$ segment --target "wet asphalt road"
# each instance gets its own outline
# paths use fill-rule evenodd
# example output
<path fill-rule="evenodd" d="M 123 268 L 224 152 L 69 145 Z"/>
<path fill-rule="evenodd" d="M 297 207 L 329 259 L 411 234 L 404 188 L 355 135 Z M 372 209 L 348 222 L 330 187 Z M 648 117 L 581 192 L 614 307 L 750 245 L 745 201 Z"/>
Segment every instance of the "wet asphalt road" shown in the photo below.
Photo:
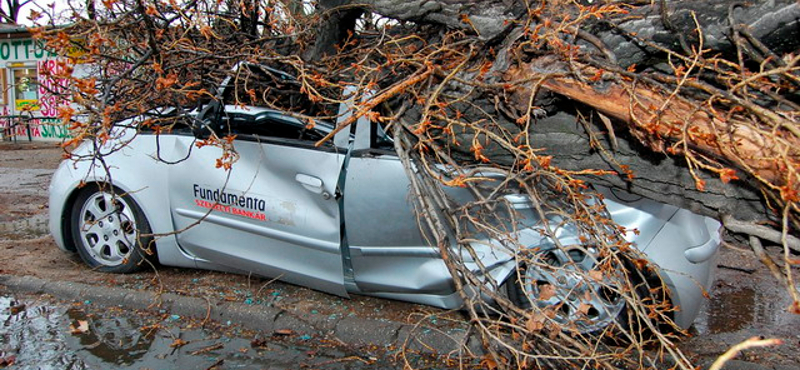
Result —
<path fill-rule="evenodd" d="M 203 322 L 175 315 L 127 311 L 121 308 L 101 309 L 89 301 L 67 304 L 45 296 L 30 296 L 16 297 L 0 292 L 0 368 L 56 370 L 109 369 L 362 369 L 395 369 L 403 367 L 402 357 L 389 350 L 379 349 L 354 351 L 337 344 L 291 333 L 273 335 L 268 337 L 223 323 Z M 417 368 L 428 368 L 428 359 L 412 355 L 409 359 Z"/>

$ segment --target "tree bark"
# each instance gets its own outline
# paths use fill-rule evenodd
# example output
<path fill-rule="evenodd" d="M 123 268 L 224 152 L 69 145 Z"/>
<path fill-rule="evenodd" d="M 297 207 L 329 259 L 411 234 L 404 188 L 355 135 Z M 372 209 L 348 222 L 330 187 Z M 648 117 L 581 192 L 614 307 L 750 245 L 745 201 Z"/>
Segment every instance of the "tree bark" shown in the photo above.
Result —
<path fill-rule="evenodd" d="M 326 55 L 331 55 L 337 53 L 336 45 L 347 39 L 348 31 L 354 31 L 356 22 L 363 12 L 361 8 L 349 8 L 344 6 L 350 4 L 351 0 L 319 0 L 317 11 L 323 19 L 320 23 L 315 33 L 316 38 L 312 46 L 304 53 L 304 59 L 310 61 L 318 60 Z"/>
<path fill-rule="evenodd" d="M 464 1 L 450 0 L 364 0 L 357 3 L 370 5 L 372 11 L 391 18 L 403 21 L 412 21 L 418 23 L 440 24 L 453 29 L 459 29 L 474 32 L 483 40 L 491 40 L 499 36 L 511 26 L 512 22 L 507 22 L 518 18 L 525 10 L 523 2 L 507 0 L 468 0 Z"/>
<path fill-rule="evenodd" d="M 797 178 L 785 169 L 793 166 L 792 158 L 800 157 L 800 144 L 792 135 L 778 135 L 779 129 L 771 134 L 753 128 L 749 122 L 742 121 L 732 116 L 725 119 L 709 114 L 679 97 L 671 97 L 640 84 L 628 83 L 623 79 L 603 83 L 602 89 L 572 78 L 553 77 L 542 82 L 542 87 L 588 106 L 624 124 L 627 130 L 617 129 L 616 133 L 631 134 L 650 145 L 650 149 L 639 148 L 636 159 L 632 158 L 632 152 L 613 154 L 619 164 L 630 166 L 635 176 L 626 186 L 635 193 L 718 218 L 723 214 L 735 215 L 739 219 L 763 221 L 771 214 L 754 207 L 753 200 L 760 200 L 750 187 L 759 185 L 745 174 L 744 170 L 751 171 L 764 182 L 797 190 Z M 741 170 L 728 172 L 745 180 L 727 186 L 716 180 L 713 190 L 697 183 L 708 184 L 713 176 L 705 176 L 699 180 L 691 176 L 685 159 L 681 162 L 662 160 L 655 167 L 648 152 L 665 153 L 665 148 L 678 141 L 684 141 L 691 149 L 720 160 L 727 166 Z M 509 80 L 518 80 L 528 76 L 532 70 L 541 69 L 533 63 L 508 71 Z M 521 94 L 515 101 L 528 101 L 529 91 Z M 623 186 L 619 181 L 608 181 L 601 178 L 596 180 Z M 625 176 L 619 165 L 614 170 Z M 546 62 L 551 69 L 556 63 Z M 626 149 L 634 149 L 629 142 Z M 585 148 L 593 147 L 587 141 Z M 604 148 L 613 148 L 610 142 Z M 725 176 L 715 175 L 714 180 Z M 550 147 L 555 151 L 562 148 Z M 658 107 L 657 113 L 652 107 Z M 749 204 L 738 204 L 742 201 Z"/>
<path fill-rule="evenodd" d="M 629 179 L 624 175 L 586 176 L 590 182 L 605 186 L 619 188 L 635 194 L 690 210 L 696 213 L 719 219 L 722 214 L 730 214 L 740 220 L 766 220 L 770 214 L 765 208 L 760 192 L 745 181 L 736 181 L 725 184 L 717 177 L 700 172 L 700 176 L 706 183 L 705 191 L 698 191 L 684 159 L 654 152 L 645 147 L 635 138 L 623 132 L 616 134 L 616 150 L 612 150 L 611 138 L 600 125 L 582 126 L 575 115 L 563 111 L 554 115 L 537 121 L 531 131 L 535 146 L 545 148 L 543 155 L 553 156 L 552 165 L 569 170 L 595 169 L 620 172 L 619 164 L 628 166 L 633 173 L 633 178 Z M 593 130 L 594 137 L 613 157 L 616 163 L 603 156 L 591 144 L 587 129 Z M 600 121 L 595 117 L 595 123 Z"/>
<path fill-rule="evenodd" d="M 705 48 L 730 54 L 735 48 L 730 37 L 729 11 L 733 20 L 742 25 L 757 38 L 777 52 L 791 52 L 800 47 L 800 39 L 796 36 L 800 30 L 800 5 L 794 0 L 772 0 L 747 3 L 728 0 L 668 0 L 666 13 L 662 14 L 659 1 L 654 1 L 649 5 L 636 7 L 632 13 L 620 17 L 612 24 L 605 22 L 584 25 L 587 32 L 598 37 L 617 56 L 619 64 L 624 67 L 649 61 L 656 57 L 661 61 L 663 52 L 650 45 L 643 44 L 638 40 L 647 40 L 664 49 L 681 50 L 681 36 L 685 39 L 687 46 L 696 45 L 697 27 L 693 17 L 694 13 L 702 30 Z M 513 21 L 526 11 L 520 2 L 505 0 L 480 1 L 476 0 L 459 1 L 451 0 L 364 0 L 357 3 L 369 5 L 371 10 L 382 15 L 399 20 L 439 24 L 451 28 L 474 32 L 483 40 L 493 40 L 513 27 Z"/>
<path fill-rule="evenodd" d="M 684 158 L 655 152 L 641 143 L 625 112 L 628 102 L 592 90 L 578 97 L 574 93 L 582 88 L 574 84 L 569 88 L 550 88 L 555 92 L 604 112 L 616 120 L 616 149 L 611 160 L 590 145 L 588 134 L 569 108 L 554 115 L 538 120 L 531 130 L 537 148 L 545 148 L 543 155 L 553 155 L 553 164 L 568 170 L 596 169 L 620 172 L 619 164 L 628 166 L 633 174 L 633 180 L 623 176 L 594 176 L 589 179 L 598 184 L 622 188 L 632 193 L 691 210 L 697 213 L 718 218 L 727 213 L 741 220 L 762 221 L 774 219 L 774 213 L 765 207 L 766 202 L 757 184 L 747 179 L 723 183 L 718 176 L 696 171 L 697 176 L 705 182 L 705 189 L 699 191 Z M 667 7 L 662 11 L 659 0 L 636 8 L 631 13 L 603 23 L 584 24 L 585 30 L 599 38 L 621 67 L 656 65 L 665 61 L 665 49 L 687 54 L 683 49 L 697 48 L 700 32 L 703 38 L 703 48 L 712 53 L 735 55 L 736 48 L 731 37 L 731 21 L 777 53 L 797 50 L 800 44 L 800 5 L 794 0 L 774 0 L 755 3 L 738 3 L 727 0 L 702 1 L 666 1 Z M 512 19 L 523 10 L 500 0 L 479 3 L 472 1 L 423 0 L 417 1 L 374 0 L 365 2 L 372 6 L 372 11 L 397 19 L 441 24 L 451 28 L 474 32 L 483 39 L 497 41 L 498 36 L 516 37 L 505 20 Z M 513 129 L 516 124 L 494 108 L 494 102 L 482 102 L 481 108 L 497 117 L 504 127 Z M 720 141 L 715 148 L 704 152 L 723 158 L 728 151 L 734 150 L 732 142 L 750 137 L 743 134 L 727 144 Z M 486 153 L 494 161 L 509 164 L 515 159 L 498 147 L 488 147 Z M 474 133 L 465 133 L 459 138 L 460 145 L 454 148 L 467 158 L 472 155 L 469 150 Z M 604 147 L 610 149 L 611 145 L 608 135 L 596 134 Z M 589 128 L 598 132 L 606 131 L 606 127 L 598 124 Z M 764 168 L 764 172 L 777 176 L 778 168 Z M 509 64 L 495 59 L 495 67 Z M 525 111 L 525 106 L 517 105 L 518 111 Z M 527 103 L 526 99 L 518 99 L 517 104 Z M 753 154 L 760 150 L 754 142 Z M 462 76 L 466 81 L 475 76 Z M 771 151 L 772 145 L 762 146 Z"/>
<path fill-rule="evenodd" d="M 553 113 L 534 119 L 529 131 L 532 147 L 543 150 L 537 155 L 552 157 L 551 165 L 569 171 L 596 170 L 616 172 L 620 175 L 584 175 L 581 179 L 594 184 L 621 189 L 636 195 L 684 208 L 696 213 L 718 219 L 727 213 L 742 221 L 766 221 L 774 218 L 773 213 L 766 208 L 761 192 L 749 182 L 738 179 L 724 184 L 719 177 L 702 172 L 697 173 L 707 183 L 703 191 L 698 190 L 684 158 L 655 152 L 644 145 L 624 129 L 618 129 L 612 139 L 607 129 L 596 116 L 592 118 L 593 123 L 581 124 L 578 113 L 592 117 L 592 107 L 562 99 L 547 106 L 547 110 Z M 496 104 L 490 100 L 473 101 L 480 110 L 497 118 L 498 124 L 513 136 L 520 132 L 520 126 L 496 109 Z M 478 135 L 484 145 L 483 154 L 494 163 L 511 167 L 517 159 L 512 153 L 485 140 L 485 136 Z M 462 160 L 475 160 L 470 148 L 476 133 L 472 131 L 455 132 L 458 145 L 449 145 L 455 156 Z M 634 176 L 630 179 L 619 166 L 627 166 Z M 410 110 L 408 120 L 415 121 L 419 112 Z M 470 109 L 464 105 L 463 112 L 470 114 Z"/>
<path fill-rule="evenodd" d="M 795 51 L 800 45 L 800 5 L 794 0 L 774 0 L 750 2 L 738 2 L 727 0 L 708 0 L 704 1 L 668 1 L 666 14 L 662 14 L 658 0 L 653 5 L 640 7 L 617 21 L 616 27 L 610 27 L 608 23 L 594 24 L 587 28 L 588 32 L 598 36 L 611 50 L 617 57 L 619 65 L 625 68 L 634 64 L 641 64 L 651 60 L 662 61 L 664 53 L 653 46 L 644 44 L 637 40 L 648 40 L 662 48 L 684 52 L 681 43 L 682 36 L 687 47 L 697 46 L 698 32 L 698 24 L 701 28 L 705 49 L 731 54 L 736 50 L 731 38 L 731 26 L 729 18 L 742 25 L 755 37 L 778 53 Z"/>

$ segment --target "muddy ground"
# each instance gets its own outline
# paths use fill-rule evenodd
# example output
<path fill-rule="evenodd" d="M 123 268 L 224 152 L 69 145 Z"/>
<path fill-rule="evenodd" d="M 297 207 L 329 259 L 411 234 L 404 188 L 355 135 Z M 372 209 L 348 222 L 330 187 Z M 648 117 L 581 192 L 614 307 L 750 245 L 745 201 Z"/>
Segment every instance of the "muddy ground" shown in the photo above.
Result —
<path fill-rule="evenodd" d="M 413 324 L 425 320 L 464 320 L 459 312 L 446 312 L 435 308 L 369 297 L 355 296 L 348 300 L 303 288 L 261 278 L 199 270 L 170 268 L 161 266 L 144 272 L 126 275 L 111 275 L 92 271 L 86 268 L 77 256 L 59 251 L 47 230 L 47 189 L 51 174 L 61 160 L 62 150 L 53 144 L 18 144 L 0 143 L 0 274 L 37 277 L 57 281 L 71 281 L 136 289 L 154 290 L 203 297 L 213 301 L 236 301 L 252 304 L 268 303 L 277 307 L 313 314 L 384 319 Z M 682 347 L 700 363 L 706 362 L 734 344 L 753 336 L 776 337 L 784 340 L 784 345 L 770 349 L 744 352 L 738 359 L 747 361 L 773 369 L 800 369 L 800 317 L 785 312 L 790 300 L 762 265 L 749 254 L 725 247 L 720 256 L 717 279 L 705 309 L 691 331 L 693 336 L 681 343 Z M 769 252 L 779 253 L 777 247 Z"/>

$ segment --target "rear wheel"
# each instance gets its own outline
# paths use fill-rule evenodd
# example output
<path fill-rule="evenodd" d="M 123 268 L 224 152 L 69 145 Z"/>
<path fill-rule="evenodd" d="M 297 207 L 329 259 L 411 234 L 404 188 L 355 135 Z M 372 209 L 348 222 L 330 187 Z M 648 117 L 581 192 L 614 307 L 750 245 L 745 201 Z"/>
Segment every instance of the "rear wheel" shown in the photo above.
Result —
<path fill-rule="evenodd" d="M 152 236 L 142 237 L 141 235 L 151 234 L 150 226 L 138 206 L 128 194 L 121 194 L 110 187 L 102 188 L 96 185 L 90 185 L 80 193 L 72 205 L 71 216 L 71 230 L 74 243 L 81 258 L 91 267 L 99 271 L 117 273 L 126 273 L 138 270 L 144 260 L 144 248 L 148 247 L 153 240 Z"/>

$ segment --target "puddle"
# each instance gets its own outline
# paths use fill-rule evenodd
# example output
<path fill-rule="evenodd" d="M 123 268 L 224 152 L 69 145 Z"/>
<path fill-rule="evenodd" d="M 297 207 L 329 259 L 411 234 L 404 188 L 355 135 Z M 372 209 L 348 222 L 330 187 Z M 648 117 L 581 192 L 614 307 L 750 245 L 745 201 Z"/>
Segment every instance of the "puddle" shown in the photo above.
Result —
<path fill-rule="evenodd" d="M 104 363 L 120 366 L 131 365 L 135 363 L 148 353 L 156 337 L 138 329 L 146 324 L 136 319 L 130 320 L 124 317 L 116 317 L 104 319 L 94 319 L 86 315 L 84 311 L 72 309 L 66 311 L 71 327 L 76 329 L 68 340 L 73 341 L 77 340 L 76 347 L 81 348 Z M 81 327 L 81 323 L 85 323 L 85 333 Z"/>
<path fill-rule="evenodd" d="M 710 302 L 708 321 L 708 333 L 734 332 L 747 327 L 755 323 L 755 319 L 756 295 L 753 289 L 746 288 L 730 292 Z"/>
<path fill-rule="evenodd" d="M 733 286 L 729 285 L 720 287 L 714 293 L 714 298 L 709 301 L 708 305 L 695 324 L 700 334 L 709 334 L 730 333 L 748 329 L 769 329 L 769 333 L 776 334 L 783 332 L 790 334 L 795 334 L 792 328 L 800 327 L 800 315 L 795 315 L 785 311 L 791 302 L 787 294 L 778 287 L 767 289 L 762 288 L 757 289 L 747 286 Z"/>
<path fill-rule="evenodd" d="M 0 363 L 13 361 L 13 368 L 24 369 L 60 370 L 107 369 L 288 369 L 395 369 L 402 368 L 402 364 L 392 362 L 392 353 L 378 351 L 360 353 L 311 337 L 284 336 L 258 337 L 242 329 L 226 325 L 205 329 L 198 328 L 199 323 L 170 314 L 152 315 L 116 309 L 96 310 L 89 305 L 71 306 L 47 301 L 17 300 L 12 297 L 0 295 Z"/>

